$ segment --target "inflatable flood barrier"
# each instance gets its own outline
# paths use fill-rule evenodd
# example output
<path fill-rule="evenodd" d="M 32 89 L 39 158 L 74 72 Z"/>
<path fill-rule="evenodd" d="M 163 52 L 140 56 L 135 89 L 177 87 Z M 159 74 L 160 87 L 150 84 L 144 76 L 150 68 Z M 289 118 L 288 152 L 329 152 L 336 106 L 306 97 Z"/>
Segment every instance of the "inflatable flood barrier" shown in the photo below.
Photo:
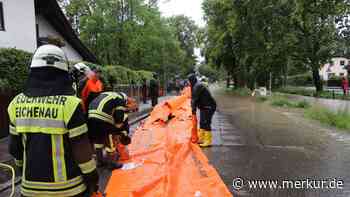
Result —
<path fill-rule="evenodd" d="M 203 153 L 198 145 L 191 143 L 191 131 L 193 126 L 190 103 L 190 89 L 185 89 L 180 96 L 179 96 L 157 105 L 151 113 L 149 118 L 140 125 L 136 130 L 129 148 L 130 159 L 122 169 L 113 171 L 105 192 L 107 197 L 231 197 L 231 194 L 214 168 L 209 163 L 207 158 Z"/>

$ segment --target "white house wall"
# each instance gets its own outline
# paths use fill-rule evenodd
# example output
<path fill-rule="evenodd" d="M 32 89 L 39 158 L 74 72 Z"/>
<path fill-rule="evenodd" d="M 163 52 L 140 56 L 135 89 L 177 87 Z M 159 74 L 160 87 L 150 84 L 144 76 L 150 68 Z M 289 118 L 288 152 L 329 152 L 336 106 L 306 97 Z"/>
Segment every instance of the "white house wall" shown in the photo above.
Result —
<path fill-rule="evenodd" d="M 350 63 L 349 59 L 340 57 L 335 57 L 337 58 L 332 58 L 333 64 L 334 65 L 332 65 L 328 63 L 323 66 L 320 71 L 320 75 L 323 79 L 327 81 L 328 79 L 328 74 L 331 73 L 338 77 L 340 77 L 342 72 L 345 75 L 343 76 L 347 76 L 348 74 L 347 70 L 339 63 L 342 61 L 346 62 L 345 63 L 345 66 L 349 65 Z"/>
<path fill-rule="evenodd" d="M 63 38 L 43 16 L 39 15 L 36 17 L 36 21 L 39 27 L 39 37 L 44 37 L 53 36 Z M 64 39 L 65 45 L 66 46 L 62 48 L 70 61 L 82 61 L 83 59 L 79 53 L 65 40 Z"/>
<path fill-rule="evenodd" d="M 34 0 L 0 0 L 3 4 L 4 17 L 5 31 L 0 31 L 0 48 L 14 48 L 21 49 L 26 51 L 33 52 L 36 48 L 36 34 L 35 17 Z"/>

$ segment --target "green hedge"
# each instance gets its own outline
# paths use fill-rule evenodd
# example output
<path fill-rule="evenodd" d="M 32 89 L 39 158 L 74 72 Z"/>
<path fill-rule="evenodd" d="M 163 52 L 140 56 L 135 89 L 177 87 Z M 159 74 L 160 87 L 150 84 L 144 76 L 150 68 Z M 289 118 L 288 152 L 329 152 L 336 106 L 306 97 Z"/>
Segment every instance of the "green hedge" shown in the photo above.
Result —
<path fill-rule="evenodd" d="M 16 92 L 21 92 L 23 89 L 27 79 L 29 68 L 30 61 L 33 54 L 24 51 L 11 48 L 0 48 L 0 89 L 4 90 L 5 89 L 10 89 Z"/>
<path fill-rule="evenodd" d="M 140 71 L 136 71 L 129 69 L 129 68 L 118 65 L 111 65 L 107 66 L 101 66 L 102 74 L 102 78 L 106 86 L 112 87 L 119 84 L 141 84 L 144 79 L 148 80 L 153 78 L 153 72 L 141 70 Z"/>
<path fill-rule="evenodd" d="M 9 89 L 17 93 L 23 91 L 24 85 L 27 79 L 31 58 L 33 54 L 21 50 L 10 48 L 0 48 L 0 90 Z M 83 62 L 87 65 L 92 69 L 96 68 L 100 68 L 102 72 L 102 79 L 106 86 L 112 87 L 118 84 L 141 84 L 144 79 L 148 80 L 153 78 L 153 72 L 141 70 L 137 71 L 118 65 L 114 65 L 104 66 L 95 64 L 88 62 Z M 71 62 L 70 65 L 73 65 L 77 62 Z"/>
<path fill-rule="evenodd" d="M 89 66 L 92 69 L 96 68 L 100 68 L 102 72 L 102 80 L 104 83 L 106 87 L 111 87 L 112 89 L 115 85 L 122 84 L 140 84 L 142 83 L 144 79 L 149 80 L 153 78 L 154 73 L 149 71 L 141 70 L 136 71 L 126 67 L 119 65 L 110 65 L 106 66 L 94 64 L 93 63 L 85 62 L 85 64 Z"/>
<path fill-rule="evenodd" d="M 301 74 L 292 76 L 288 76 L 287 79 L 287 84 L 293 86 L 308 86 L 313 85 L 313 78 L 311 73 L 307 73 L 305 74 Z"/>

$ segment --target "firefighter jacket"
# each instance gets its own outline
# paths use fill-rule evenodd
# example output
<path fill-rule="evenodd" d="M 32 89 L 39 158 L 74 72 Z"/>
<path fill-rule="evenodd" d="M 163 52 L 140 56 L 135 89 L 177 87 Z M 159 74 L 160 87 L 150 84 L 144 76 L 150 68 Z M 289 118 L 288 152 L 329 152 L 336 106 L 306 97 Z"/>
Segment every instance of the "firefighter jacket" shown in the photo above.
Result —
<path fill-rule="evenodd" d="M 102 93 L 97 97 L 90 103 L 89 108 L 88 115 L 89 119 L 97 119 L 110 124 L 110 125 L 123 124 L 128 124 L 127 122 L 128 118 L 126 105 L 127 105 L 126 101 L 122 98 L 124 97 L 118 93 L 114 92 L 105 92 L 103 93 Z M 127 129 L 129 127 L 127 126 L 126 126 Z"/>
<path fill-rule="evenodd" d="M 15 158 L 17 165 L 23 169 L 21 194 L 25 196 L 73 196 L 83 193 L 87 188 L 88 184 L 85 177 L 92 173 L 96 174 L 96 164 L 94 159 L 92 159 L 92 149 L 89 143 L 87 133 L 87 127 L 81 105 L 81 100 L 74 96 L 65 96 L 61 95 L 53 96 L 45 96 L 29 97 L 22 93 L 16 96 L 9 105 L 8 110 L 10 121 L 10 141 L 9 148 L 10 152 Z"/>
<path fill-rule="evenodd" d="M 197 82 L 193 85 L 192 90 L 192 99 L 191 101 L 192 113 L 195 114 L 197 108 L 202 109 L 200 110 L 211 109 L 216 109 L 216 102 L 212 96 L 209 90 L 206 86 L 199 82 Z"/>

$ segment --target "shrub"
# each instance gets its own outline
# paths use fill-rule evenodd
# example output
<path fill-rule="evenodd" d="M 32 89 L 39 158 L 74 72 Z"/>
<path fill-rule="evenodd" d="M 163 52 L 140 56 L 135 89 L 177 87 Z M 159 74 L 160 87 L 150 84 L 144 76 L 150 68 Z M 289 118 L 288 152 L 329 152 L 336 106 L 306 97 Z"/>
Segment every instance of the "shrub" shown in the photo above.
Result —
<path fill-rule="evenodd" d="M 315 108 L 309 108 L 311 109 L 305 111 L 305 116 L 308 118 L 320 121 L 322 123 L 331 126 L 341 129 L 350 130 L 350 113 L 346 111 L 342 111 L 334 112 L 324 108 L 319 108 L 313 107 Z"/>
<path fill-rule="evenodd" d="M 250 89 L 246 88 L 234 88 L 230 89 L 231 92 L 236 95 L 243 96 L 247 96 L 251 95 L 252 91 Z"/>
<path fill-rule="evenodd" d="M 141 70 L 137 71 L 136 71 L 141 78 L 141 80 L 146 79 L 146 80 L 150 80 L 153 79 L 153 75 L 154 73 L 149 71 Z"/>
<path fill-rule="evenodd" d="M 342 85 L 342 77 L 334 76 L 332 76 L 327 82 L 327 86 L 332 87 L 341 87 Z"/>
<path fill-rule="evenodd" d="M 32 54 L 24 51 L 11 48 L 0 48 L 0 89 L 10 89 L 17 93 L 23 91 L 25 83 L 27 79 L 29 68 L 31 58 Z"/>
<path fill-rule="evenodd" d="M 277 92 L 285 93 L 289 94 L 293 94 L 307 96 L 314 96 L 316 92 L 313 90 L 303 88 L 295 87 L 287 86 L 289 87 L 282 88 L 277 90 Z"/>
<path fill-rule="evenodd" d="M 310 103 L 305 100 L 301 101 L 299 101 L 296 103 L 296 107 L 299 108 L 310 108 L 311 107 Z"/>
<path fill-rule="evenodd" d="M 271 104 L 272 106 L 283 107 L 291 107 L 293 106 L 291 102 L 289 102 L 286 98 L 278 97 L 277 98 L 273 98 L 272 102 L 271 100 Z"/>
<path fill-rule="evenodd" d="M 34 54 L 12 48 L 0 48 L 0 90 L 10 89 L 16 93 L 22 92 L 28 76 L 31 57 Z M 143 70 L 139 71 L 135 71 L 123 66 L 118 65 L 114 65 L 106 66 L 95 64 L 88 62 L 83 62 L 92 69 L 96 68 L 100 68 L 102 72 L 102 80 L 106 86 L 110 86 L 111 87 L 117 84 L 141 84 L 143 79 L 147 79 L 148 80 L 153 78 L 153 72 L 145 71 Z M 70 65 L 73 65 L 78 62 L 71 62 Z"/>
<path fill-rule="evenodd" d="M 313 78 L 311 73 L 307 73 L 305 74 L 301 74 L 292 76 L 288 76 L 287 79 L 287 83 L 288 85 L 297 86 L 309 86 L 313 84 Z"/>
<path fill-rule="evenodd" d="M 292 101 L 287 98 L 286 98 L 282 96 L 276 96 L 275 98 L 274 96 L 271 102 L 271 105 L 274 106 L 281 107 L 298 108 L 308 108 L 312 105 L 305 100 L 301 101 Z"/>
<path fill-rule="evenodd" d="M 265 96 L 257 96 L 256 99 L 257 102 L 261 102 L 261 103 L 266 101 L 269 99 Z"/>
<path fill-rule="evenodd" d="M 153 72 L 141 70 L 139 71 L 135 71 L 123 66 L 117 65 L 100 66 L 95 64 L 87 63 L 87 65 L 91 68 L 95 67 L 99 67 L 101 69 L 102 73 L 102 79 L 106 87 L 111 87 L 112 89 L 115 85 L 126 84 L 141 84 L 143 80 L 144 79 L 149 80 L 153 78 Z"/>

